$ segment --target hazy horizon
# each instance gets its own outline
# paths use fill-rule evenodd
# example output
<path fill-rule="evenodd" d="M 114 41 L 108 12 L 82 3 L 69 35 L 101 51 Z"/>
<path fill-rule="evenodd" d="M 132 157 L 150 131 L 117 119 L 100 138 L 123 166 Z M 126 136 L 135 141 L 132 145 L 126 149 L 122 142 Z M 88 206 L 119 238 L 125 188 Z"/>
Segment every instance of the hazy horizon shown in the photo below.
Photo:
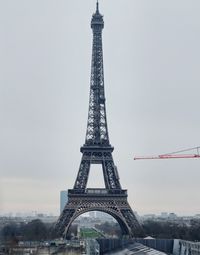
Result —
<path fill-rule="evenodd" d="M 20 211 L 21 212 L 8 212 L 0 213 L 0 217 L 4 216 L 7 217 L 39 217 L 38 214 L 43 214 L 43 216 L 51 217 L 58 217 L 60 214 L 60 212 L 55 213 L 49 212 L 31 211 L 24 212 Z M 192 215 L 184 214 L 179 214 L 175 212 L 169 211 L 168 213 L 167 211 L 163 212 L 164 211 L 153 213 L 154 212 L 139 213 L 136 211 L 133 212 L 136 213 L 140 216 L 142 217 L 143 216 L 150 215 L 152 214 L 156 216 L 160 216 L 162 212 L 163 213 L 166 213 L 171 214 L 169 213 L 174 213 L 179 217 L 185 217 L 190 216 L 188 217 L 193 217 L 200 214 L 196 213 L 198 214 L 190 214 Z M 82 216 L 86 215 L 86 216 L 90 214 L 86 213 L 83 213 Z M 105 214 L 107 214 L 106 212 Z"/>

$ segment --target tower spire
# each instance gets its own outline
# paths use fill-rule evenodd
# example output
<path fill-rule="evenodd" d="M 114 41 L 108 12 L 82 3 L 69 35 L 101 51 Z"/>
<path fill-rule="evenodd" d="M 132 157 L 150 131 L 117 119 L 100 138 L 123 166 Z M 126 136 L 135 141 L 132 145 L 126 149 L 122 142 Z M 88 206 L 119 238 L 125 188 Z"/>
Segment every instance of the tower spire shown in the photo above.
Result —
<path fill-rule="evenodd" d="M 99 13 L 99 1 L 97 0 L 96 5 L 96 13 Z"/>

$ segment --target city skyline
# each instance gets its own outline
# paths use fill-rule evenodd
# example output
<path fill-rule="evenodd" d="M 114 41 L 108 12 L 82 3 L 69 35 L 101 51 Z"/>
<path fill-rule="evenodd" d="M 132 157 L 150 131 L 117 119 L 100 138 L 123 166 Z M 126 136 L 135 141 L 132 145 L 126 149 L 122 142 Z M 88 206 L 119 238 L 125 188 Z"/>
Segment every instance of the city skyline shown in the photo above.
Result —
<path fill-rule="evenodd" d="M 100 1 L 100 9 L 106 24 L 103 34 L 105 82 L 108 122 L 111 144 L 115 147 L 114 156 L 123 187 L 128 189 L 130 206 L 140 214 L 170 211 L 180 214 L 196 214 L 200 212 L 199 181 L 200 174 L 198 158 L 193 160 L 133 161 L 133 155 L 159 154 L 199 145 L 197 140 L 200 123 L 197 112 L 200 76 L 198 70 L 200 59 L 198 47 L 200 40 L 198 33 L 200 26 L 200 18 L 197 11 L 200 5 L 197 0 L 192 3 L 175 2 L 161 3 L 157 0 L 152 0 L 151 4 L 147 1 L 117 1 Z M 69 189 L 73 186 L 78 169 L 81 155 L 78 148 L 84 143 L 88 105 L 92 34 L 89 26 L 91 15 L 95 9 L 95 1 L 61 1 L 57 4 L 52 0 L 34 1 L 27 2 L 20 0 L 16 2 L 2 2 L 0 10 L 2 19 L 0 30 L 4 39 L 0 43 L 2 54 L 0 65 L 2 74 L 0 86 L 2 107 L 0 113 L 2 117 L 0 121 L 1 154 L 0 159 L 0 208 L 1 212 L 32 211 L 51 212 L 55 214 L 59 212 L 59 192 L 63 189 Z M 102 185 L 102 174 L 99 169 L 92 169 L 88 187 L 97 187 Z"/>
<path fill-rule="evenodd" d="M 60 210 L 57 214 L 53 214 L 52 212 L 31 211 L 22 211 L 18 212 L 13 212 L 1 213 L 0 211 L 0 217 L 9 217 L 13 218 L 16 217 L 20 217 L 24 218 L 29 217 L 35 218 L 40 217 L 40 218 L 45 217 L 59 217 L 60 213 Z M 171 215 L 174 215 L 179 218 L 186 217 L 196 218 L 200 218 L 200 214 L 199 213 L 191 215 L 183 214 L 177 214 L 174 212 L 170 211 L 166 212 L 162 212 L 154 213 L 150 212 L 143 214 L 138 214 L 138 212 L 136 211 L 134 211 L 135 214 L 140 217 L 147 217 L 152 218 L 150 217 L 163 218 L 167 218 Z M 89 212 L 88 212 L 81 215 L 83 217 L 89 217 Z M 101 212 L 99 213 L 105 214 L 107 214 L 103 212 Z M 93 212 L 99 212 L 97 211 L 90 211 Z"/>

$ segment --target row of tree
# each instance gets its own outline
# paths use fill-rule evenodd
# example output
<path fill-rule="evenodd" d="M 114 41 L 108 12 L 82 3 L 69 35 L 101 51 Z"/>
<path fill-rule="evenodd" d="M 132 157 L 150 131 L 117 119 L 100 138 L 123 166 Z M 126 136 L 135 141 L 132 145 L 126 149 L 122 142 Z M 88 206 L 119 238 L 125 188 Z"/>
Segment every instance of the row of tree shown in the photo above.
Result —
<path fill-rule="evenodd" d="M 52 226 L 48 224 L 44 224 L 42 221 L 38 220 L 34 220 L 28 223 L 11 223 L 3 227 L 0 233 L 0 237 L 1 241 L 5 242 L 9 242 L 16 243 L 20 240 L 21 241 L 41 241 L 50 239 L 51 235 L 51 230 Z"/>
<path fill-rule="evenodd" d="M 163 239 L 180 239 L 194 241 L 200 241 L 200 220 L 193 220 L 188 224 L 181 224 L 173 222 L 169 222 L 159 221 L 147 220 L 149 221 L 146 221 L 142 224 L 144 231 L 147 236 L 151 236 L 151 237 Z M 98 225 L 94 226 L 103 232 L 108 234 L 112 236 L 120 236 L 120 229 L 118 224 L 116 223 L 109 223 L 107 222 L 100 225 Z"/>
<path fill-rule="evenodd" d="M 121 231 L 120 227 L 118 223 L 106 222 L 101 224 L 97 224 L 96 223 L 95 228 L 99 230 L 106 235 L 112 237 L 120 237 L 121 235 Z"/>
<path fill-rule="evenodd" d="M 194 241 L 200 241 L 200 220 L 191 220 L 190 224 L 182 224 L 178 223 L 168 222 L 148 220 L 143 223 L 143 227 L 146 234 L 147 235 L 157 238 L 176 239 L 180 239 Z"/>
<path fill-rule="evenodd" d="M 151 236 L 155 238 L 176 239 L 181 239 L 195 241 L 200 241 L 200 220 L 195 220 L 191 221 L 189 225 L 185 224 L 180 224 L 168 222 L 160 222 L 149 220 L 143 223 L 143 227 L 146 235 Z M 28 223 L 20 223 L 16 224 L 12 223 L 5 226 L 1 229 L 0 234 L 0 240 L 6 242 L 18 242 L 19 240 L 24 241 L 42 241 L 49 240 L 53 238 L 52 224 L 45 224 L 39 220 L 34 220 Z M 112 223 L 107 222 L 94 226 L 101 231 L 108 235 L 113 236 L 120 236 L 120 226 L 116 223 Z M 77 235 L 77 225 L 72 225 L 71 231 L 71 235 L 73 236 Z"/>

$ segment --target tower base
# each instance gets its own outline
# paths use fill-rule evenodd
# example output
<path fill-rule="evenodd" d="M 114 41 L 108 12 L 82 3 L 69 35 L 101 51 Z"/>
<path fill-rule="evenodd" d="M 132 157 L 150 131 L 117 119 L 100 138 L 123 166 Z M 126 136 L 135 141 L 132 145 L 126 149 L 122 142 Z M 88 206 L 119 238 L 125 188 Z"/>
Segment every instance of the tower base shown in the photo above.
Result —
<path fill-rule="evenodd" d="M 143 231 L 130 206 L 127 200 L 127 191 L 125 190 L 90 189 L 80 190 L 73 189 L 68 191 L 69 199 L 55 227 L 56 232 L 60 236 L 64 235 L 66 237 L 68 236 L 68 232 L 71 225 L 76 218 L 82 214 L 91 211 L 100 211 L 108 214 L 115 218 L 118 223 L 119 223 L 121 230 L 123 236 L 135 237 L 139 237 L 143 236 Z"/>

